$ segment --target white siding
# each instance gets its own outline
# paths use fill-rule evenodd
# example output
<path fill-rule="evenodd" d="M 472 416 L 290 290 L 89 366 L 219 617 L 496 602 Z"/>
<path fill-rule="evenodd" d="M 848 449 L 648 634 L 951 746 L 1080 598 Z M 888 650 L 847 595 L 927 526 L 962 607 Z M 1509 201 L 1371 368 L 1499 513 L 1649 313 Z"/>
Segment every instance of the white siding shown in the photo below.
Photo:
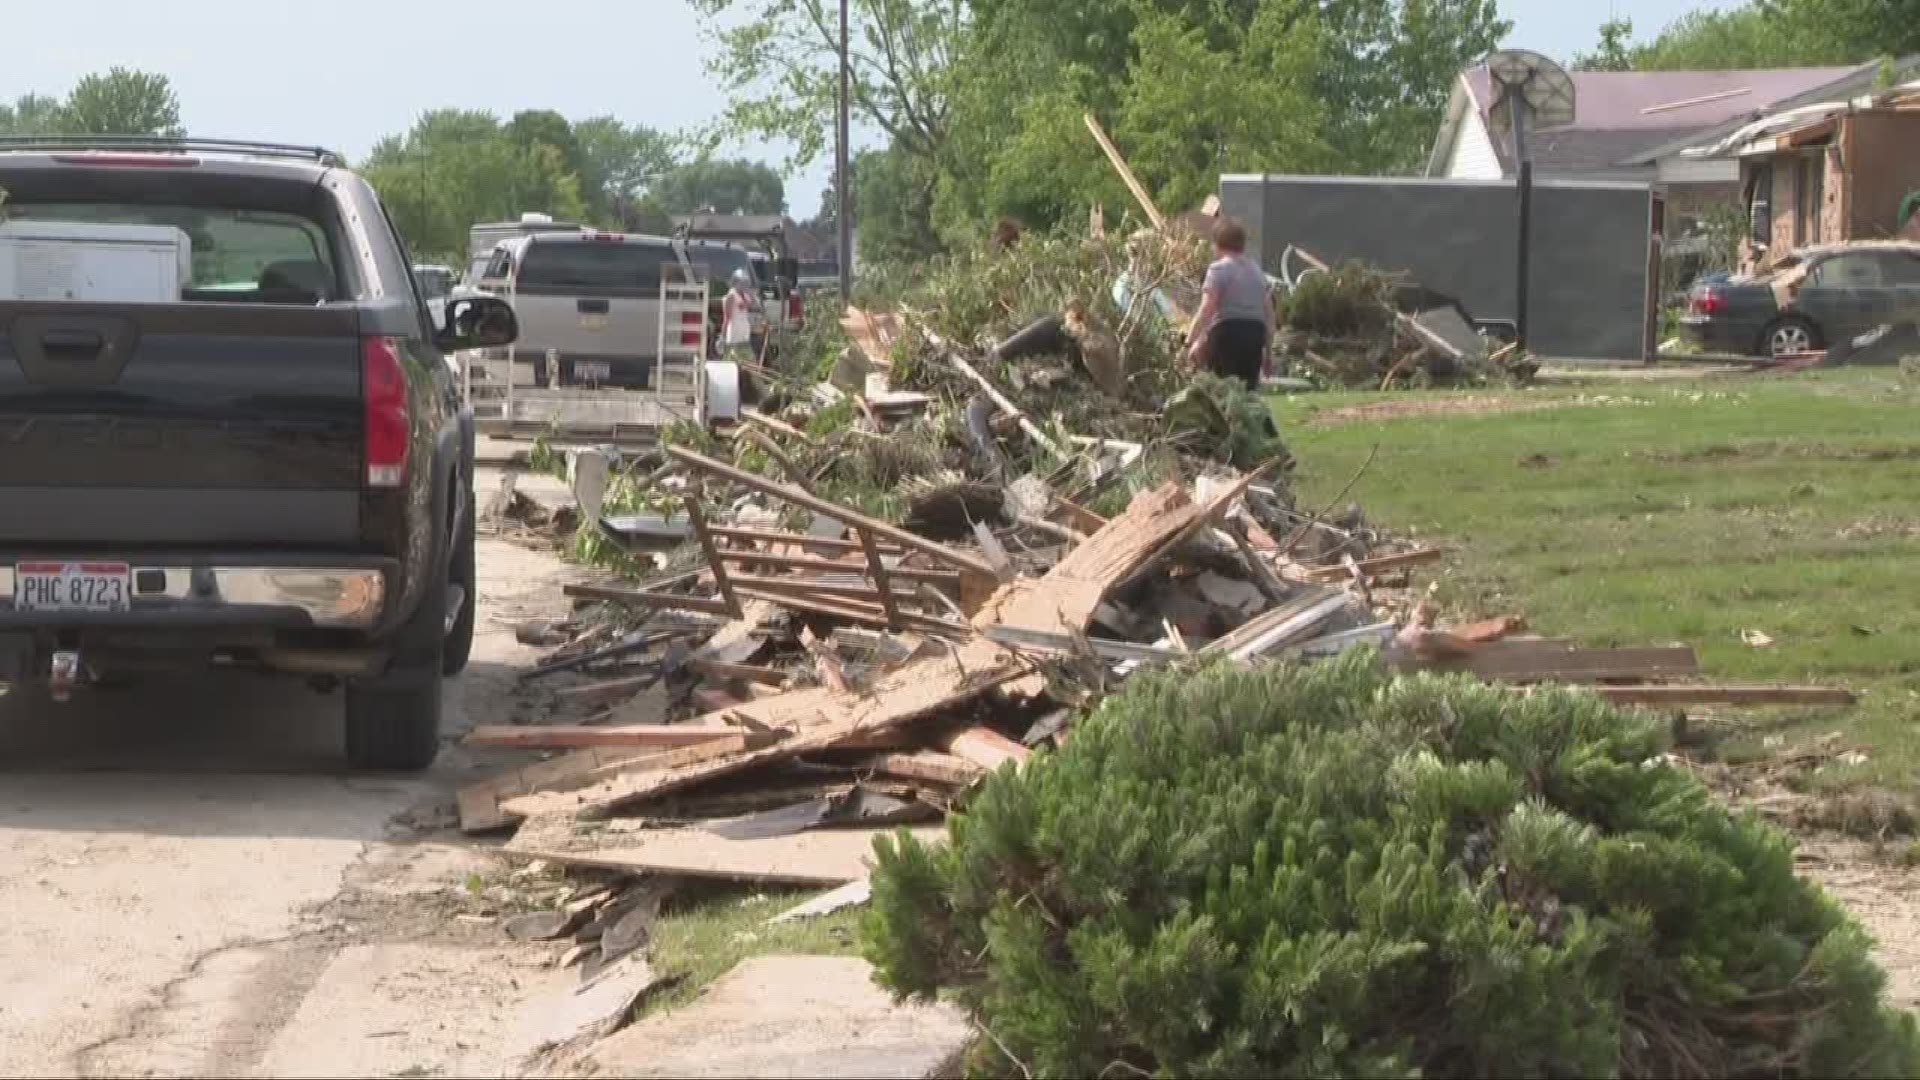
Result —
<path fill-rule="evenodd" d="M 1505 176 L 1495 149 L 1483 120 L 1476 110 L 1469 109 L 1463 117 L 1449 154 L 1445 176 L 1452 179 L 1498 180 Z"/>
<path fill-rule="evenodd" d="M 1657 163 L 1659 180 L 1668 183 L 1734 183 L 1739 181 L 1739 163 L 1732 159 L 1689 159 L 1675 154 L 1660 158 Z"/>

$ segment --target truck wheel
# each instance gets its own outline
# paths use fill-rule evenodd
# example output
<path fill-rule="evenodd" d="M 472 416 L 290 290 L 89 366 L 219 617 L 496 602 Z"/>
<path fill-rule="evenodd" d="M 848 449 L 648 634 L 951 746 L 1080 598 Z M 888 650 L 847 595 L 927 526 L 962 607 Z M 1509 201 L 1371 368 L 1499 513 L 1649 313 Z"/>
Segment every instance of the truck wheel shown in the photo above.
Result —
<path fill-rule="evenodd" d="M 453 553 L 449 553 L 447 569 L 431 579 L 415 613 L 395 638 L 395 652 L 387 672 L 375 678 L 349 681 L 345 696 L 345 742 L 348 764 L 356 770 L 414 772 L 427 768 L 438 754 L 443 697 L 442 681 L 448 635 L 446 616 Z"/>
<path fill-rule="evenodd" d="M 346 755 L 350 766 L 358 771 L 417 772 L 431 765 L 438 753 L 442 704 L 442 682 L 436 669 L 415 685 L 392 686 L 381 683 L 350 682 L 346 689 Z"/>
<path fill-rule="evenodd" d="M 442 674 L 448 676 L 458 675 L 467 667 L 471 654 L 478 600 L 477 583 L 477 563 L 474 501 L 470 498 L 465 501 L 468 509 L 455 535 L 449 571 L 449 603 L 457 590 L 460 609 L 446 635 L 442 663 Z"/>

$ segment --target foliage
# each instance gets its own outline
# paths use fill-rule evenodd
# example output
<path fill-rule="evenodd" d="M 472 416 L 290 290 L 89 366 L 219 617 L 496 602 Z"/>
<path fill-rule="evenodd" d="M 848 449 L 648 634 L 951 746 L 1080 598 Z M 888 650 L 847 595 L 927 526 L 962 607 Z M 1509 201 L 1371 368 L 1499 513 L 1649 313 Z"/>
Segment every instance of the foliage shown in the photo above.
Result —
<path fill-rule="evenodd" d="M 829 0 L 688 0 L 697 13 L 707 18 L 716 49 L 706 65 L 730 96 L 722 131 L 737 137 L 782 138 L 794 144 L 790 167 L 806 167 L 832 146 L 839 81 L 838 8 Z M 950 75 L 949 50 L 964 30 L 966 0 L 851 0 L 849 8 L 850 109 L 857 121 L 881 130 L 890 142 L 921 158 L 937 158 L 946 138 L 946 83 Z"/>
<path fill-rule="evenodd" d="M 932 207 L 936 178 L 926 159 L 915 157 L 896 147 L 878 151 L 865 151 L 855 155 L 850 164 L 857 198 L 853 218 L 859 226 L 859 258 L 866 263 L 909 264 L 937 254 L 941 246 L 932 226 Z M 836 217 L 827 219 L 831 228 Z"/>
<path fill-rule="evenodd" d="M 1920 3 L 1915 0 L 1750 0 L 1745 5 L 1725 10 L 1703 9 L 1687 13 L 1665 28 L 1653 41 L 1633 51 L 1633 66 L 1639 70 L 1719 69 L 1856 64 L 1883 57 L 1906 57 L 1920 51 Z"/>
<path fill-rule="evenodd" d="M 784 185 L 779 174 L 765 164 L 750 161 L 701 158 L 668 171 L 653 189 L 653 195 L 669 214 L 689 214 L 709 208 L 725 214 L 779 214 L 787 208 Z"/>
<path fill-rule="evenodd" d="M 406 135 L 386 137 L 376 145 L 361 170 L 382 197 L 397 226 L 417 256 L 451 257 L 463 264 L 469 227 L 476 222 L 512 220 L 527 211 L 544 211 L 562 220 L 587 220 L 590 211 L 575 167 L 570 167 L 569 154 L 579 156 L 579 146 L 570 139 L 558 147 L 538 133 L 542 122 L 518 118 L 518 129 L 487 112 L 447 109 L 424 113 Z"/>
<path fill-rule="evenodd" d="M 1597 48 L 1593 53 L 1577 56 L 1571 66 L 1576 70 L 1611 72 L 1631 71 L 1633 64 L 1631 44 L 1633 26 L 1631 19 L 1615 16 L 1600 25 Z"/>
<path fill-rule="evenodd" d="M 26 135 L 65 134 L 147 135 L 177 137 L 186 134 L 180 119 L 178 98 L 165 75 L 115 66 L 106 72 L 87 75 L 78 82 L 64 100 L 38 94 L 25 94 L 10 104 L 0 103 L 0 133 Z"/>
<path fill-rule="evenodd" d="M 1283 302 L 1280 317 L 1288 327 L 1322 335 L 1340 337 L 1378 333 L 1393 321 L 1386 306 L 1392 299 L 1391 280 L 1385 275 L 1359 262 L 1349 262 L 1323 273 L 1309 273 L 1299 280 Z"/>
<path fill-rule="evenodd" d="M 1628 1077 L 1911 1075 L 1920 1065 L 1915 1019 L 1879 1004 L 1883 976 L 1867 958 L 1868 939 L 1837 905 L 1794 873 L 1793 844 L 1782 832 L 1723 808 L 1689 773 L 1661 762 L 1663 723 L 1570 689 L 1523 692 L 1433 675 L 1390 677 L 1367 652 L 1317 664 L 1243 670 L 1224 665 L 1139 679 L 1085 720 L 1057 755 L 991 775 L 937 849 L 903 834 L 879 843 L 864 947 L 886 985 L 902 995 L 953 994 L 1007 1059 L 992 1064 L 1031 1075 L 1370 1076 L 1623 1075 Z"/>

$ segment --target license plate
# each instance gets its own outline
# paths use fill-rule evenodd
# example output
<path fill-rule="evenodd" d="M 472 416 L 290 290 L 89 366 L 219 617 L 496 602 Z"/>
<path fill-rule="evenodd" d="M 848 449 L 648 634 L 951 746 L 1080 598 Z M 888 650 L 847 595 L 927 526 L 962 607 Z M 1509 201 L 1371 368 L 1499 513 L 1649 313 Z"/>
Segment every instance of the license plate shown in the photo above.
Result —
<path fill-rule="evenodd" d="M 609 316 L 602 314 L 585 314 L 578 317 L 581 328 L 588 330 L 598 331 L 605 330 L 609 324 Z"/>
<path fill-rule="evenodd" d="M 17 610 L 51 612 L 120 612 L 130 609 L 131 577 L 129 566 L 123 563 L 69 562 L 37 562 L 17 564 L 14 602 Z"/>
<path fill-rule="evenodd" d="M 581 361 L 574 364 L 574 371 L 576 379 L 583 381 L 609 381 L 611 376 L 611 365 L 607 362 L 597 362 Z"/>

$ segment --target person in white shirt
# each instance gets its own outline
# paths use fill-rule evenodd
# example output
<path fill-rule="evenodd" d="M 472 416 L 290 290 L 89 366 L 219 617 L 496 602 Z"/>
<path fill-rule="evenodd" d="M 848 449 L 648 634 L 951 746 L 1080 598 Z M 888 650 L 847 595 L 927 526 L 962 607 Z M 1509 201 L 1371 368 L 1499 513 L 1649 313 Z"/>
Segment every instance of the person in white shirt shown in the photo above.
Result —
<path fill-rule="evenodd" d="M 755 353 L 753 326 L 753 315 L 762 307 L 751 276 L 746 270 L 736 270 L 731 277 L 731 287 L 723 302 L 723 323 L 722 338 L 726 353 L 731 354 L 742 351 Z"/>

